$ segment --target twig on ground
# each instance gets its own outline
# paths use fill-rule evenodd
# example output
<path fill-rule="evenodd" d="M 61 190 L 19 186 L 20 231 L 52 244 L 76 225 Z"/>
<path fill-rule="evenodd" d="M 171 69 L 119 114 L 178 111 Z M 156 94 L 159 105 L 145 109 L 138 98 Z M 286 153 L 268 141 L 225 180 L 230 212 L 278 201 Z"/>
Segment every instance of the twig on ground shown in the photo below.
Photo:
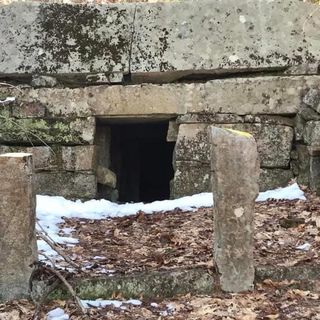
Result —
<path fill-rule="evenodd" d="M 0 82 L 0 86 L 7 86 L 15 89 L 22 93 L 23 91 L 21 89 L 14 85 L 8 83 Z"/>
<path fill-rule="evenodd" d="M 68 263 L 78 270 L 79 271 L 81 271 L 81 267 L 73 261 L 72 261 L 70 257 L 69 257 L 64 253 L 62 248 L 52 240 L 46 232 L 38 222 L 37 221 L 37 225 L 41 228 L 42 232 L 38 230 L 36 232 L 37 236 L 38 236 L 44 241 L 54 250 Z"/>
<path fill-rule="evenodd" d="M 52 268 L 48 267 L 44 267 L 58 277 L 62 283 L 63 283 L 74 299 L 77 305 L 81 311 L 83 315 L 87 315 L 87 313 L 86 309 L 83 305 L 80 299 L 76 294 L 76 293 L 70 284 L 66 279 L 57 269 L 55 265 L 55 263 L 51 258 L 46 255 L 42 253 L 39 253 L 51 262 L 52 266 Z"/>

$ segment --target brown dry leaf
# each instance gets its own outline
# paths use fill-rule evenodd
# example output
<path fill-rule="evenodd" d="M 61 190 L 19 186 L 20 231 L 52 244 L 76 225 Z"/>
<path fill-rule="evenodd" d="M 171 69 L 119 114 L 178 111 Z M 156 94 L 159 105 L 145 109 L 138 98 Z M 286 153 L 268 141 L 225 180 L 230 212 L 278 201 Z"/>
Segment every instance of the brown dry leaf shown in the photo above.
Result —
<path fill-rule="evenodd" d="M 6 312 L 1 312 L 0 317 L 1 320 L 18 320 L 22 319 L 20 317 L 20 312 L 17 310 L 14 310 Z"/>

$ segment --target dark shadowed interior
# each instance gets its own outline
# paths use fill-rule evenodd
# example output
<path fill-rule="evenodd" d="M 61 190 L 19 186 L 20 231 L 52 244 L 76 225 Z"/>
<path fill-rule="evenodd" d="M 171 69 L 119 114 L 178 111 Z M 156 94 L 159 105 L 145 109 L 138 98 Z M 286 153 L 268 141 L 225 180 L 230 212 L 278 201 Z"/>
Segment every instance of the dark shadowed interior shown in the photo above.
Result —
<path fill-rule="evenodd" d="M 111 170 L 115 172 L 117 176 L 117 186 L 119 193 L 119 202 L 141 201 L 146 202 L 157 200 L 169 199 L 170 195 L 170 181 L 173 177 L 172 156 L 175 143 L 166 141 L 168 126 L 168 121 L 162 121 L 160 122 L 123 123 L 111 124 Z"/>

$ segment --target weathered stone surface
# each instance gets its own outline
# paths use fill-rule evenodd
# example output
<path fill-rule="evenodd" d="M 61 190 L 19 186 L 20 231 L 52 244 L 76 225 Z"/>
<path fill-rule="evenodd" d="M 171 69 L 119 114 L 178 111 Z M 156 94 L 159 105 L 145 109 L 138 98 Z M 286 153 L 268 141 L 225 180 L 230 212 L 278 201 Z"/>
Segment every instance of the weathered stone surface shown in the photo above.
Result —
<path fill-rule="evenodd" d="M 64 146 L 61 148 L 62 160 L 62 169 L 69 171 L 91 171 L 95 170 L 96 166 L 96 153 L 94 145 L 88 145 L 86 146 Z"/>
<path fill-rule="evenodd" d="M 253 250 L 253 221 L 255 200 L 259 191 L 258 183 L 259 175 L 259 167 L 257 145 L 254 139 L 250 134 L 243 132 L 226 130 L 211 126 L 208 131 L 211 145 L 211 154 L 212 186 L 214 202 L 214 232 L 215 236 L 214 249 L 214 255 L 220 275 L 220 283 L 222 290 L 230 292 L 239 292 L 253 289 L 254 273 Z"/>
<path fill-rule="evenodd" d="M 309 3 L 286 0 L 267 1 L 241 0 L 236 2 L 232 0 L 220 1 L 204 0 L 200 2 L 190 1 L 138 5 L 135 21 L 135 31 L 132 52 L 131 73 L 158 72 L 168 72 L 178 70 L 186 72 L 192 70 L 219 72 L 234 70 L 239 70 L 287 67 L 293 65 L 316 63 L 320 57 L 320 40 L 318 31 L 319 25 L 320 13 L 316 6 Z"/>
<path fill-rule="evenodd" d="M 20 92 L 11 88 L 1 89 L 1 96 L 16 96 L 16 102 L 12 103 L 13 115 L 18 118 L 33 117 L 42 117 L 44 113 L 49 117 L 85 117 L 93 115 L 98 116 L 150 116 L 166 117 L 176 115 L 183 115 L 178 119 L 178 123 L 196 123 L 200 122 L 217 123 L 240 123 L 245 121 L 238 115 L 295 115 L 300 109 L 301 97 L 311 86 L 320 86 L 320 76 L 302 76 L 298 77 L 266 77 L 223 79 L 209 81 L 205 83 L 183 84 L 171 84 L 161 85 L 149 84 L 125 86 L 93 86 L 82 88 L 56 88 L 24 89 Z M 226 92 L 233 92 L 227 96 Z"/>
<path fill-rule="evenodd" d="M 25 113 L 29 114 L 31 109 L 45 107 L 48 117 L 86 117 L 91 115 L 100 116 L 125 116 L 144 115 L 163 116 L 184 114 L 186 111 L 187 94 L 191 95 L 193 92 L 188 89 L 193 87 L 187 84 L 179 85 L 156 85 L 148 84 L 146 85 L 118 86 L 93 86 L 82 88 L 52 88 L 30 89 L 24 89 L 22 93 L 17 93 L 17 106 L 14 108 L 16 117 L 25 117 Z M 8 90 L 8 95 L 12 92 Z M 35 112 L 34 116 L 38 115 Z"/>
<path fill-rule="evenodd" d="M 19 152 L 32 154 L 33 162 L 34 167 L 35 171 L 44 170 L 54 170 L 58 168 L 58 162 L 59 164 L 58 155 L 55 150 L 48 146 L 25 147 L 17 146 L 8 146 L 0 145 L 0 154 L 11 152 L 15 153 Z"/>
<path fill-rule="evenodd" d="M 171 198 L 177 198 L 202 192 L 210 192 L 211 188 L 210 171 L 210 166 L 196 162 L 188 161 L 190 162 L 181 161 L 175 162 L 175 171 L 174 178 L 171 183 Z"/>
<path fill-rule="evenodd" d="M 310 86 L 314 84 L 320 84 L 320 77 L 316 76 L 304 77 L 264 77 L 244 78 L 222 79 L 210 81 L 203 84 L 195 84 L 191 100 L 188 104 L 188 112 L 195 113 L 228 113 L 240 115 L 251 114 L 294 114 L 298 112 L 301 101 L 301 94 Z"/>
<path fill-rule="evenodd" d="M 303 139 L 306 144 L 311 145 L 320 145 L 320 121 L 308 121 L 305 125 L 303 129 Z"/>
<path fill-rule="evenodd" d="M 172 121 L 169 121 L 166 140 L 168 142 L 175 142 L 177 139 L 179 127 L 178 123 L 174 120 L 170 120 Z"/>
<path fill-rule="evenodd" d="M 1 196 L 0 207 L 0 214 L 1 218 L 0 229 L 0 301 L 17 299 L 29 297 L 30 292 L 29 283 L 33 268 L 32 264 L 37 261 L 37 250 L 35 232 L 35 195 L 33 187 L 33 171 L 32 156 L 29 154 L 10 154 L 0 155 L 0 174 L 1 178 L 0 191 Z"/>
<path fill-rule="evenodd" d="M 194 123 L 210 123 L 219 124 L 238 123 L 243 123 L 244 121 L 244 117 L 239 116 L 239 115 L 227 113 L 188 113 L 184 115 L 182 115 L 177 117 L 177 123 L 179 124 Z"/>
<path fill-rule="evenodd" d="M 79 118 L 74 120 L 68 118 L 62 119 L 28 119 L 0 118 L 0 143 L 30 143 L 43 145 L 44 143 L 53 144 L 51 143 L 72 144 L 92 144 L 94 139 L 95 125 L 95 119 L 91 117 L 86 118 Z"/>
<path fill-rule="evenodd" d="M 65 4 L 54 4 L 17 2 L 9 5 L 1 5 L 0 10 L 0 73 L 12 74 L 25 73 L 53 74 L 58 73 L 92 73 L 129 72 L 129 57 L 134 11 L 134 6 L 129 4 L 125 5 L 114 5 L 104 6 L 100 5 L 84 6 Z"/>
<path fill-rule="evenodd" d="M 316 157 L 310 157 L 310 179 L 309 183 L 310 189 L 314 191 L 319 195 L 320 193 L 320 157 L 318 156 Z"/>
<path fill-rule="evenodd" d="M 226 124 L 216 126 L 251 132 L 257 141 L 260 160 L 263 167 L 289 167 L 290 154 L 293 138 L 293 129 L 287 126 L 260 124 Z M 181 124 L 179 127 L 179 132 L 175 149 L 175 159 L 178 161 L 197 161 L 205 163 L 209 163 L 210 159 L 210 149 L 208 145 L 207 132 L 208 124 Z"/>
<path fill-rule="evenodd" d="M 320 111 L 320 89 L 312 88 L 311 88 L 304 97 L 303 100 L 303 102 L 312 108 L 319 113 Z"/>
<path fill-rule="evenodd" d="M 117 178 L 114 172 L 113 172 L 109 169 L 99 165 L 97 168 L 96 174 L 97 178 L 97 182 L 100 184 L 107 186 L 111 188 L 116 188 L 117 180 Z"/>
<path fill-rule="evenodd" d="M 37 194 L 53 195 L 57 195 L 62 196 L 66 198 L 73 199 L 93 199 L 96 195 L 97 187 L 96 182 L 96 178 L 93 172 L 61 172 L 40 172 L 35 174 L 35 187 Z"/>
<path fill-rule="evenodd" d="M 297 155 L 297 159 L 296 163 L 298 168 L 298 180 L 299 184 L 307 186 L 309 186 L 310 178 L 310 156 L 308 151 L 308 147 L 305 145 L 297 145 L 296 147 Z"/>
<path fill-rule="evenodd" d="M 290 170 L 275 168 L 270 169 L 266 168 L 261 168 L 259 182 L 259 187 L 260 191 L 264 191 L 277 188 L 279 187 L 283 187 L 287 186 L 289 181 L 293 178 L 293 174 L 292 170 Z"/>

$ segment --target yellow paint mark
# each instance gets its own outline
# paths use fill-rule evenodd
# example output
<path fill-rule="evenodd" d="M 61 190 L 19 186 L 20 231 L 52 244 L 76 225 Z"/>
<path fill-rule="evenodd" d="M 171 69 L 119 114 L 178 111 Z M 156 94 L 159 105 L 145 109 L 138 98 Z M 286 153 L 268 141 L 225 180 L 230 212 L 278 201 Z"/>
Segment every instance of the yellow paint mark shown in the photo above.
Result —
<path fill-rule="evenodd" d="M 231 129 L 225 129 L 233 133 L 241 136 L 247 137 L 249 138 L 253 136 L 250 134 L 250 133 L 242 131 Z"/>

